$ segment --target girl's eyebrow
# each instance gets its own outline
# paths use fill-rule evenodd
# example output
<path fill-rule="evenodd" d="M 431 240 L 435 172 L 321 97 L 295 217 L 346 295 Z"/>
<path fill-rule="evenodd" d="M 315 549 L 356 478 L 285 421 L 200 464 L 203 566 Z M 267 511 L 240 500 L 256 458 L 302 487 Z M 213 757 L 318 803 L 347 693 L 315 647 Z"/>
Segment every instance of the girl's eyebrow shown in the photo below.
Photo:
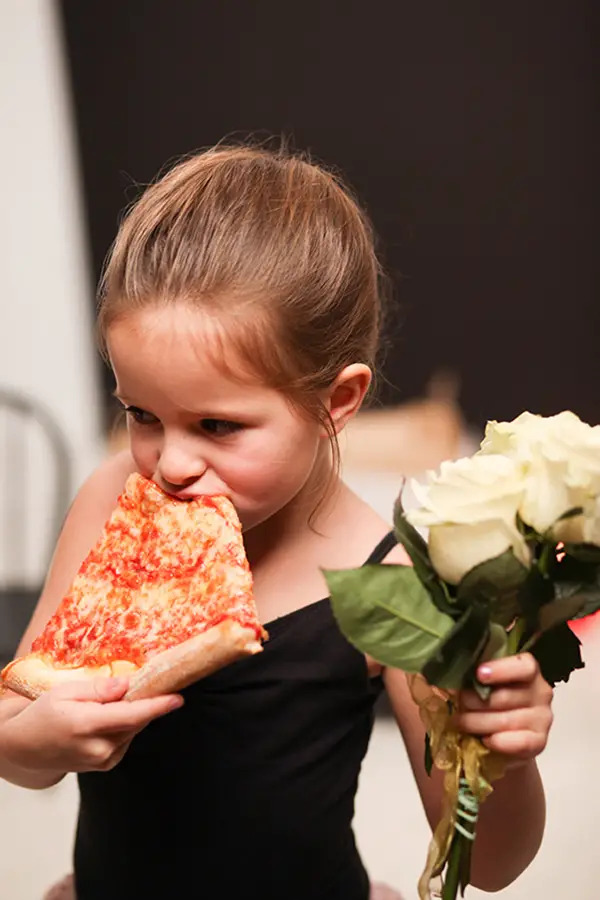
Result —
<path fill-rule="evenodd" d="M 116 390 L 112 391 L 112 396 L 118 400 L 123 406 L 129 407 L 129 406 L 137 408 L 139 405 L 131 402 L 129 398 L 125 395 L 120 393 Z"/>
<path fill-rule="evenodd" d="M 188 415 L 200 418 L 229 418 L 237 420 L 247 417 L 252 413 L 248 410 L 234 409 L 226 405 L 220 408 L 218 405 L 209 411 L 203 411 L 182 409 L 182 411 Z M 136 406 L 137 404 L 133 403 L 123 394 L 119 393 L 118 388 L 111 392 L 114 397 L 126 406 Z"/>

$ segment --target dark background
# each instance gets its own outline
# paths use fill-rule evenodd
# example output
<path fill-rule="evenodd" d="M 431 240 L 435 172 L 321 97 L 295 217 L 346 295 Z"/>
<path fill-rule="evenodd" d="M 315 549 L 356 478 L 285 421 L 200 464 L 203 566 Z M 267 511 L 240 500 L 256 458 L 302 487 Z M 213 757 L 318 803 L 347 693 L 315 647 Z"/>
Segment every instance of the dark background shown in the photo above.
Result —
<path fill-rule="evenodd" d="M 341 170 L 365 203 L 380 236 L 384 262 L 393 279 L 396 302 L 381 397 L 384 403 L 399 402 L 423 393 L 433 370 L 446 366 L 460 374 L 462 407 L 471 423 L 480 427 L 487 418 L 511 418 L 525 408 L 547 415 L 569 406 L 593 424 L 600 420 L 596 339 L 599 325 L 596 214 L 598 195 L 597 85 L 598 63 L 590 2 L 400 2 L 287 2 L 283 0 L 220 0 L 215 4 L 188 0 L 62 0 L 61 7 L 74 96 L 95 279 L 116 230 L 120 210 L 136 196 L 136 184 L 147 182 L 169 159 L 229 136 L 284 134 L 297 146 Z"/>

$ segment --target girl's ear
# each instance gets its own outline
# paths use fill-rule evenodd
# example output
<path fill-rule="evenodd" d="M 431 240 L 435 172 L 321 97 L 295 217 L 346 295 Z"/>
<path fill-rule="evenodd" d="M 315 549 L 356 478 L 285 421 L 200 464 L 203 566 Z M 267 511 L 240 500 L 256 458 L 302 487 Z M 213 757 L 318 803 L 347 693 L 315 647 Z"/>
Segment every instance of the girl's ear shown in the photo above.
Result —
<path fill-rule="evenodd" d="M 372 380 L 372 372 L 368 366 L 356 363 L 348 366 L 343 369 L 328 390 L 325 401 L 335 428 L 336 433 L 340 433 L 351 418 L 359 411 Z"/>

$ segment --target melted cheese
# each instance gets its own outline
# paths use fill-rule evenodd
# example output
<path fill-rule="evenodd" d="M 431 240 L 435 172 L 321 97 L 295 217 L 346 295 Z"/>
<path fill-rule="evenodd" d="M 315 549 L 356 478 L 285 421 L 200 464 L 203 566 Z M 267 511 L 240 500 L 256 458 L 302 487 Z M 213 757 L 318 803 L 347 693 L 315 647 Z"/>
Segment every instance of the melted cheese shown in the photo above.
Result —
<path fill-rule="evenodd" d="M 205 497 L 189 502 L 176 500 L 163 492 L 152 482 L 134 473 L 129 478 L 99 541 L 85 559 L 71 587 L 43 632 L 32 645 L 32 652 L 50 658 L 53 664 L 65 667 L 102 665 L 116 659 L 130 661 L 140 666 L 150 657 L 212 627 L 228 617 L 255 629 L 258 637 L 263 635 L 252 597 L 252 579 L 244 550 L 239 520 L 232 504 L 225 497 Z"/>

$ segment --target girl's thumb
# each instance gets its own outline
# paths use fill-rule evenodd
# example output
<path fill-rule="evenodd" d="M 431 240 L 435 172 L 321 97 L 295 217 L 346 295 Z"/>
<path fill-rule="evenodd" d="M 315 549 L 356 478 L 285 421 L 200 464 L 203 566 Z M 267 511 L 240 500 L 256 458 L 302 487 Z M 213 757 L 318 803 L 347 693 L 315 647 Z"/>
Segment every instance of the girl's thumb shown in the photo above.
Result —
<path fill-rule="evenodd" d="M 58 686 L 52 690 L 56 697 L 64 700 L 83 701 L 109 702 L 122 699 L 128 688 L 129 682 L 128 678 L 121 676 L 117 677 L 96 677 L 74 681 Z"/>

